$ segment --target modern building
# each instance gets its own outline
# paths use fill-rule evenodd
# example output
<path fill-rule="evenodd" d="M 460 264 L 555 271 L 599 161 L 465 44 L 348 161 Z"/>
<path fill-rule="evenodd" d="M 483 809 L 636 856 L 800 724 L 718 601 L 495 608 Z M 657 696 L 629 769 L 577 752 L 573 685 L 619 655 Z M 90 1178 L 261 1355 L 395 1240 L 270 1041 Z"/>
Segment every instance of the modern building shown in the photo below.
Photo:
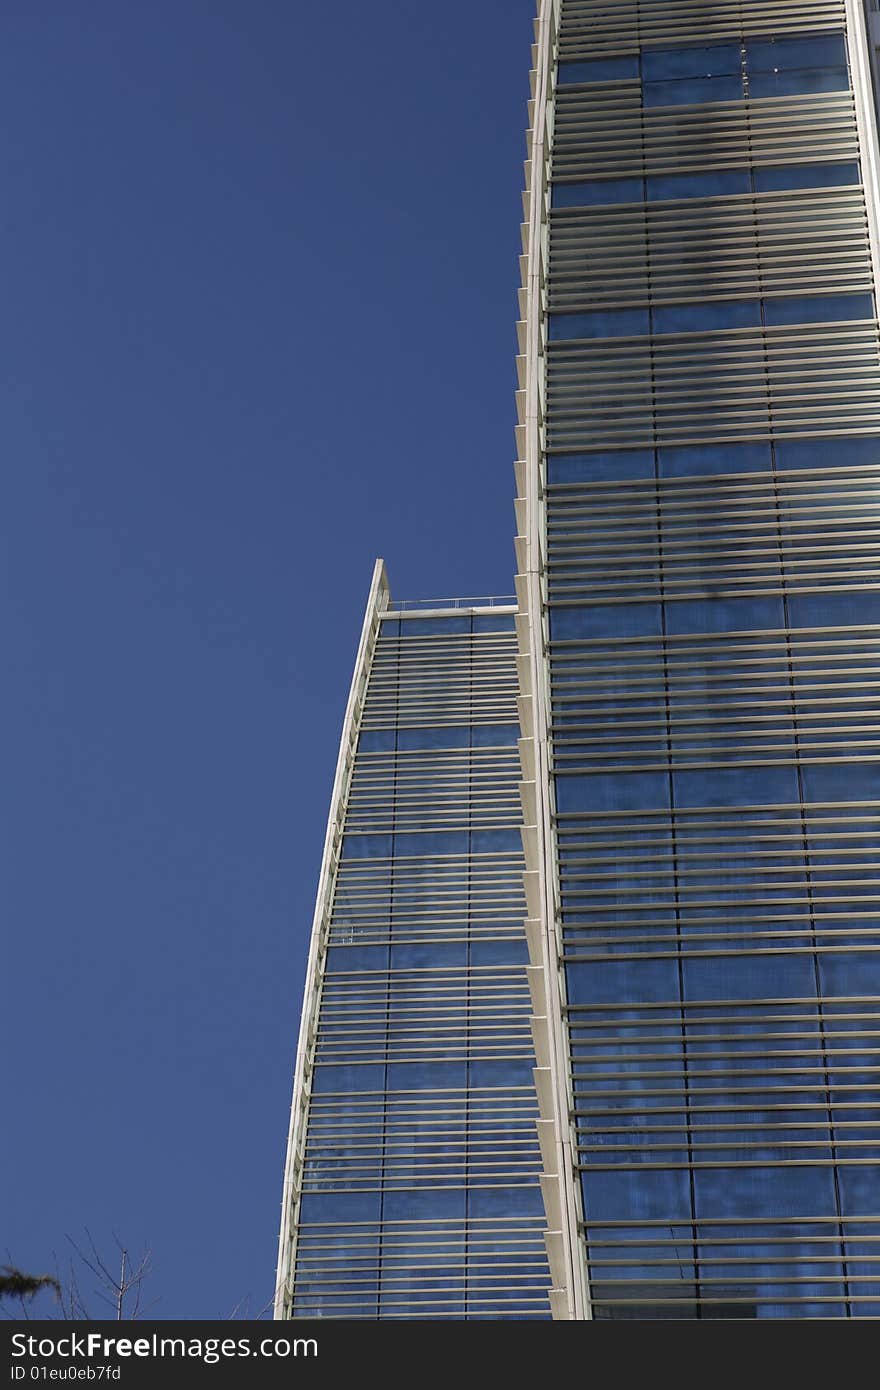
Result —
<path fill-rule="evenodd" d="M 529 1240 L 497 1277 L 510 1316 L 546 1315 L 538 1231 L 549 1263 L 549 1311 L 556 1319 L 880 1316 L 880 395 L 878 138 L 874 91 L 880 16 L 856 0 L 541 0 L 534 47 L 523 236 L 517 446 L 516 610 L 497 615 L 515 628 L 480 669 L 487 690 L 506 673 L 507 740 L 486 752 L 493 790 L 480 804 L 495 834 L 521 823 L 525 905 L 516 906 L 516 840 L 486 842 L 485 870 L 503 891 L 509 940 L 527 942 L 530 963 L 496 1020 L 499 1066 L 529 1053 L 522 987 L 530 988 L 535 1078 L 499 1070 L 506 1186 L 541 1195 L 542 1209 L 505 1207 L 487 1242 Z M 305 1184 L 310 1142 L 320 1143 L 323 1011 L 339 1007 L 326 933 L 343 911 L 342 872 L 374 882 L 392 942 L 397 840 L 369 870 L 334 849 L 334 835 L 394 834 L 390 755 L 354 742 L 372 698 L 388 701 L 385 669 L 413 672 L 431 629 L 429 699 L 456 699 L 456 659 L 427 616 L 381 615 L 374 591 L 337 782 L 298 1068 L 282 1237 L 281 1283 L 321 1258 L 334 1288 L 278 1309 L 328 1314 L 354 1292 L 351 1234 L 312 1236 L 303 1216 L 310 1193 L 338 1222 L 361 1182 L 346 1124 L 337 1197 Z M 365 1316 L 420 1315 L 408 1296 L 393 1311 L 384 1284 L 382 1213 L 371 1207 Z M 389 1069 L 370 1106 L 397 1105 L 393 963 L 379 983 L 388 1032 L 371 1036 Z M 499 1315 L 472 1293 L 467 1267 L 434 1316 Z M 370 758 L 379 760 L 376 825 L 348 823 Z M 443 858 L 416 866 L 429 912 L 449 904 Z M 478 728 L 480 720 L 402 704 L 412 726 Z M 433 802 L 436 752 L 413 752 L 420 815 Z M 444 1162 L 443 1131 L 425 1128 L 419 1175 L 430 1185 Z M 456 1170 L 466 1195 L 452 1222 L 469 1220 L 476 1166 Z M 392 1160 L 366 1124 L 377 1184 Z M 535 1105 L 542 1175 L 537 1189 L 529 1107 Z M 467 1108 L 480 1073 L 459 1071 L 459 1095 Z M 431 1258 L 443 1259 L 432 1215 L 424 1217 Z M 455 1142 L 483 1143 L 467 1112 Z M 426 974 L 426 1009 L 447 1005 Z M 453 1034 L 463 1050 L 473 1037 L 464 1014 Z M 525 1124 L 511 1148 L 514 1098 Z M 455 634 L 473 652 L 477 628 Z M 381 667 L 367 653 L 378 630 Z"/>
<path fill-rule="evenodd" d="M 547 1318 L 549 1278 L 541 1191 L 524 901 L 514 602 L 460 601 L 430 609 L 392 604 L 381 561 L 374 574 L 343 732 L 314 925 L 292 1114 L 279 1269 L 278 1316 L 357 1318 Z"/>

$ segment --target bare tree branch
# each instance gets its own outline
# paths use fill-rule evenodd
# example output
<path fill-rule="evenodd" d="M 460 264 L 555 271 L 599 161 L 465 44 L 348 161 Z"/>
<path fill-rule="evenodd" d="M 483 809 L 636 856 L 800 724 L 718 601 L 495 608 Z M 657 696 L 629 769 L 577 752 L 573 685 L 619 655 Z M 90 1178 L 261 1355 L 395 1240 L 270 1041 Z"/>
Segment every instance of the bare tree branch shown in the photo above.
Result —
<path fill-rule="evenodd" d="M 7 1264 L 0 1266 L 0 1319 L 14 1320 L 34 1317 L 88 1322 L 107 1317 L 107 1313 L 95 1310 L 95 1299 L 109 1308 L 114 1320 L 137 1320 L 145 1316 L 156 1316 L 151 1311 L 159 1299 L 144 1299 L 146 1281 L 152 1273 L 152 1250 L 147 1246 L 137 1255 L 113 1232 L 113 1238 L 118 1254 L 118 1273 L 110 1267 L 116 1260 L 101 1253 L 89 1229 L 84 1227 L 84 1237 L 78 1240 L 68 1233 L 65 1238 L 72 1252 L 64 1265 L 53 1251 L 54 1274 L 32 1275 L 23 1272 L 6 1251 Z M 255 1313 L 251 1313 L 251 1295 L 245 1295 L 227 1315 L 228 1319 L 261 1319 L 270 1313 L 275 1299 L 271 1298 Z M 41 1305 L 33 1313 L 30 1308 L 31 1301 L 45 1290 L 53 1291 L 57 1312 L 48 1314 Z M 96 1283 L 87 1296 L 83 1291 L 84 1270 Z"/>
<path fill-rule="evenodd" d="M 247 1294 L 233 1307 L 225 1320 L 262 1320 L 268 1311 L 274 1307 L 274 1296 L 270 1297 L 253 1315 L 250 1311 L 251 1295 Z"/>
<path fill-rule="evenodd" d="M 68 1234 L 66 1238 L 73 1249 L 78 1260 L 99 1282 L 93 1293 L 111 1309 L 115 1320 L 135 1320 L 141 1313 L 143 1284 L 151 1270 L 151 1251 L 147 1248 L 136 1261 L 114 1232 L 114 1240 L 119 1252 L 120 1266 L 118 1275 L 113 1273 L 107 1262 L 100 1253 L 90 1231 L 86 1227 L 85 1232 L 88 1248 L 84 1249 Z M 78 1287 L 72 1261 L 68 1290 L 67 1311 L 65 1315 L 89 1321 L 90 1315 Z"/>

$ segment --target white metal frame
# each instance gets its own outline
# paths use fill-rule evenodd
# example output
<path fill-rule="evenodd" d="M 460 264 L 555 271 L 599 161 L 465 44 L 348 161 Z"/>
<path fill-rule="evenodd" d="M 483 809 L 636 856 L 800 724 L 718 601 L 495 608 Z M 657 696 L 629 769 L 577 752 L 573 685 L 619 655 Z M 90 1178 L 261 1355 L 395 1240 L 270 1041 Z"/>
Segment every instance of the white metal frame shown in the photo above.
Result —
<path fill-rule="evenodd" d="M 528 972 L 532 994 L 540 1141 L 544 1166 L 542 1185 L 548 1226 L 546 1240 L 551 1273 L 551 1309 L 554 1319 L 582 1320 L 590 1317 L 584 1262 L 579 1253 L 578 1220 L 580 1205 L 572 1143 L 566 1033 L 563 1021 L 563 990 L 557 933 L 557 892 L 548 734 L 549 696 L 543 613 L 544 559 L 544 513 L 541 476 L 542 455 L 547 182 L 553 113 L 553 78 L 560 0 L 541 0 L 533 50 L 532 95 L 525 172 L 522 283 L 520 292 L 518 424 L 517 431 L 517 593 L 520 609 L 517 625 L 521 690 L 523 836 L 526 860 L 527 933 L 531 964 Z"/>
<path fill-rule="evenodd" d="M 308 959 L 303 1007 L 296 1058 L 282 1204 L 274 1314 L 275 1319 L 288 1318 L 291 1278 L 295 1256 L 296 1215 L 299 1196 L 299 1180 L 302 1169 L 302 1148 L 310 1091 L 310 1073 L 320 999 L 327 930 L 338 863 L 340 842 L 362 708 L 380 624 L 379 615 L 389 607 L 390 595 L 383 559 L 377 559 L 374 568 L 344 721 L 326 831 Z"/>

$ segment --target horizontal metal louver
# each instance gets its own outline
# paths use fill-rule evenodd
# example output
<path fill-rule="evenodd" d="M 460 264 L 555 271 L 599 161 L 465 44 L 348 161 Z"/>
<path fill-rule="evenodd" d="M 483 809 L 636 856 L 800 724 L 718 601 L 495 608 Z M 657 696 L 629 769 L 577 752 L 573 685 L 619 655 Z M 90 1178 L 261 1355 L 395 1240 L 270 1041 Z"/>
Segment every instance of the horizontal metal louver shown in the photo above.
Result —
<path fill-rule="evenodd" d="M 776 295 L 863 291 L 872 289 L 873 281 L 864 199 L 860 188 L 737 196 L 732 198 L 605 208 L 554 211 L 551 218 L 550 245 L 549 308 L 554 311 Z"/>
<path fill-rule="evenodd" d="M 561 91 L 557 95 L 552 171 L 554 181 L 596 178 L 621 178 L 705 170 L 828 160 L 851 160 L 859 156 L 853 99 L 849 93 L 827 93 L 672 108 L 642 108 L 639 84 L 630 82 Z"/>
<path fill-rule="evenodd" d="M 868 432 L 880 428 L 880 337 L 875 322 L 846 325 L 806 325 L 570 343 L 549 345 L 547 377 L 547 443 L 550 450 L 572 450 L 753 439 L 813 433 Z"/>
<path fill-rule="evenodd" d="M 842 1 L 830 4 L 817 0 L 771 0 L 770 4 L 755 0 L 742 0 L 735 4 L 720 4 L 707 0 L 680 0 L 673 6 L 662 0 L 602 0 L 601 4 L 587 0 L 562 0 L 558 55 L 563 59 L 590 58 L 601 52 L 630 52 L 642 45 L 673 45 L 693 42 L 695 35 L 706 40 L 717 41 L 746 34 L 754 36 L 842 29 L 845 23 L 845 5 Z"/>

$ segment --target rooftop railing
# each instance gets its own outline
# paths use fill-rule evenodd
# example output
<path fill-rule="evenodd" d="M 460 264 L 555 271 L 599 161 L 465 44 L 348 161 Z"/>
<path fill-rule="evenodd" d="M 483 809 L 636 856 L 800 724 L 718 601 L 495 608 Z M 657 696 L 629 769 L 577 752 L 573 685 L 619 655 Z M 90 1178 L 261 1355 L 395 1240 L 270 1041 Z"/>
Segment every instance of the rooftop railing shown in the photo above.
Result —
<path fill-rule="evenodd" d="M 388 613 L 483 608 L 516 607 L 517 603 L 516 595 L 510 596 L 483 596 L 443 599 L 391 601 L 384 611 Z"/>

